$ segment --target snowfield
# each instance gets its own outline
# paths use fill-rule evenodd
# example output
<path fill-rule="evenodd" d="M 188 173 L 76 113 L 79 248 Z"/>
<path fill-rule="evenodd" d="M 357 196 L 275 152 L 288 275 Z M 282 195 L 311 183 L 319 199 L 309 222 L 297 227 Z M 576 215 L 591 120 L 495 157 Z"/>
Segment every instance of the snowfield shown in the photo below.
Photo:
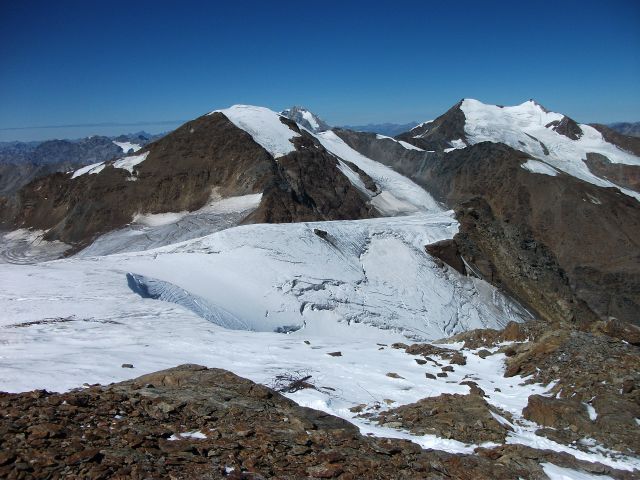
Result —
<path fill-rule="evenodd" d="M 329 151 L 341 159 L 352 163 L 365 172 L 373 179 L 382 192 L 373 194 L 367 190 L 357 173 L 353 172 L 347 164 L 341 161 L 341 169 L 354 185 L 372 198 L 372 203 L 384 216 L 391 216 L 409 214 L 419 212 L 440 212 L 444 209 L 433 198 L 430 194 L 411 180 L 386 166 L 361 154 L 350 147 L 338 136 L 332 131 L 326 131 L 315 135 L 322 145 Z"/>
<path fill-rule="evenodd" d="M 281 115 L 267 108 L 247 105 L 235 105 L 227 109 L 213 111 L 211 114 L 218 112 L 224 114 L 231 122 L 251 135 L 255 142 L 259 144 L 272 155 L 276 159 L 296 150 L 290 139 L 301 136 L 280 121 Z"/>
<path fill-rule="evenodd" d="M 142 147 L 141 145 L 132 143 L 130 142 L 121 142 L 113 141 L 114 144 L 122 149 L 124 153 L 128 153 L 130 151 L 128 150 L 133 150 L 134 153 L 141 149 Z"/>
<path fill-rule="evenodd" d="M 580 179 L 602 187 L 616 187 L 628 195 L 640 200 L 640 193 L 620 187 L 592 173 L 585 162 L 588 151 L 606 156 L 613 163 L 640 165 L 640 158 L 605 141 L 600 132 L 587 124 L 578 124 L 582 134 L 577 140 L 573 140 L 553 130 L 553 126 L 546 127 L 552 122 L 560 122 L 565 116 L 561 114 L 547 111 L 535 102 L 530 100 L 519 105 L 503 107 L 488 105 L 473 99 L 465 99 L 460 107 L 466 117 L 465 130 L 467 141 L 471 144 L 487 141 L 504 144 L 528 154 L 555 168 Z M 544 171 L 533 169 L 534 173 L 548 174 L 549 168 Z"/>

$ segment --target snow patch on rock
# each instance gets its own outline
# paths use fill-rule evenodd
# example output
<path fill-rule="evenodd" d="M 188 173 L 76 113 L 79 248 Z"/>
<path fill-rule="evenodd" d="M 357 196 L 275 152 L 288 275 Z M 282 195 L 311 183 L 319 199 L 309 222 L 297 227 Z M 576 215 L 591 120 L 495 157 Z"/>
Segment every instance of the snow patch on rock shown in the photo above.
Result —
<path fill-rule="evenodd" d="M 542 174 L 552 176 L 557 176 L 558 171 L 549 165 L 543 162 L 536 160 L 529 160 L 521 165 L 522 168 L 529 171 L 533 173 Z"/>
<path fill-rule="evenodd" d="M 254 141 L 260 145 L 272 155 L 276 159 L 296 150 L 291 140 L 300 135 L 281 122 L 281 115 L 267 108 L 247 105 L 235 105 L 229 108 L 215 111 L 210 113 L 218 112 L 223 114 L 233 123 L 238 127 L 250 134 Z"/>

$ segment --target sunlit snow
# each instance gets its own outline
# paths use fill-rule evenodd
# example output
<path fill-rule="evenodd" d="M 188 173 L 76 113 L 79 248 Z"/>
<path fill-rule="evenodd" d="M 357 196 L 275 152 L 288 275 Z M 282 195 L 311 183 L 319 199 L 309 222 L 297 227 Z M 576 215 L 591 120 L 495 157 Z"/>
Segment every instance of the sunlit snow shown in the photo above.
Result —
<path fill-rule="evenodd" d="M 565 117 L 561 114 L 547 111 L 533 101 L 528 101 L 516 106 L 504 107 L 484 104 L 474 99 L 465 99 L 460 107 L 466 117 L 465 132 L 468 141 L 472 144 L 486 141 L 503 143 L 522 151 L 556 168 L 580 179 L 599 186 L 608 187 L 617 186 L 607 180 L 592 173 L 584 161 L 588 152 L 598 153 L 605 156 L 613 163 L 640 165 L 640 158 L 605 141 L 600 132 L 588 125 L 579 124 L 582 134 L 578 140 L 573 140 L 546 126 L 555 121 L 560 121 Z M 617 187 L 626 194 L 640 199 L 640 193 L 625 188 Z"/>
<path fill-rule="evenodd" d="M 122 149 L 124 153 L 128 153 L 130 149 L 134 151 L 132 152 L 136 152 L 142 148 L 141 145 L 129 142 L 123 142 L 113 141 L 114 144 Z"/>
<path fill-rule="evenodd" d="M 267 108 L 247 105 L 235 105 L 229 108 L 221 110 L 217 110 L 211 113 L 219 112 L 223 114 L 238 127 L 244 130 L 251 135 L 255 142 L 262 146 L 265 149 L 276 159 L 294 151 L 295 148 L 291 140 L 301 135 L 291 129 L 281 121 L 281 115 Z"/>

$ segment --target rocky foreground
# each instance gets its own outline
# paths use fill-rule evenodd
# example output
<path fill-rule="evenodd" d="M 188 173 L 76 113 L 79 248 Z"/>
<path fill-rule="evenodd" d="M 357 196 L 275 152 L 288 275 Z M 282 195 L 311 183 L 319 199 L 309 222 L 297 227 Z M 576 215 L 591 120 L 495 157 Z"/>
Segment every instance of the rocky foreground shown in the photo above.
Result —
<path fill-rule="evenodd" d="M 370 412 L 364 406 L 361 415 L 390 428 L 404 429 L 418 435 L 431 434 L 475 444 L 491 441 L 494 447 L 477 447 L 474 454 L 452 454 L 436 450 L 424 450 L 410 441 L 363 436 L 355 426 L 340 418 L 299 406 L 275 391 L 225 371 L 196 365 L 185 365 L 108 386 L 97 385 L 60 394 L 38 391 L 16 394 L 0 394 L 0 478 L 36 478 L 176 478 L 322 478 L 545 479 L 544 463 L 619 479 L 638 478 L 636 473 L 616 470 L 602 464 L 583 462 L 568 454 L 505 443 L 511 427 L 491 414 L 503 414 L 485 402 L 484 392 L 471 381 L 469 395 L 445 394 L 382 412 Z M 523 417 L 540 424 L 539 434 L 567 444 L 584 437 L 592 437 L 605 446 L 632 456 L 637 455 L 640 442 L 638 418 L 640 357 L 636 346 L 638 330 L 612 324 L 595 325 L 593 331 L 557 330 L 550 332 L 532 325 L 510 324 L 504 331 L 484 330 L 467 333 L 452 339 L 466 342 L 462 351 L 454 352 L 428 344 L 398 345 L 419 362 L 449 362 L 443 371 L 465 361 L 465 348 L 481 355 L 492 355 L 499 350 L 508 355 L 506 375 L 529 374 L 529 381 L 555 381 L 554 397 L 531 396 Z M 585 404 L 593 405 L 597 418 L 591 419 Z M 302 383 L 298 388 L 313 387 Z"/>

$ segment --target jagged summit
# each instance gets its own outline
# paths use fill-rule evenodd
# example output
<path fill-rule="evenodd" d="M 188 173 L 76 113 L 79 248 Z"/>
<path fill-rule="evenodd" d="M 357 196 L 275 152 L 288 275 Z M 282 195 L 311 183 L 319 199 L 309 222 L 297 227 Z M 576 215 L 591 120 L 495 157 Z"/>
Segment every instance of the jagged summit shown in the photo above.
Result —
<path fill-rule="evenodd" d="M 304 107 L 300 106 L 294 106 L 284 110 L 280 114 L 290 119 L 307 129 L 315 133 L 330 130 L 331 128 L 328 124 L 321 119 L 315 114 Z"/>

